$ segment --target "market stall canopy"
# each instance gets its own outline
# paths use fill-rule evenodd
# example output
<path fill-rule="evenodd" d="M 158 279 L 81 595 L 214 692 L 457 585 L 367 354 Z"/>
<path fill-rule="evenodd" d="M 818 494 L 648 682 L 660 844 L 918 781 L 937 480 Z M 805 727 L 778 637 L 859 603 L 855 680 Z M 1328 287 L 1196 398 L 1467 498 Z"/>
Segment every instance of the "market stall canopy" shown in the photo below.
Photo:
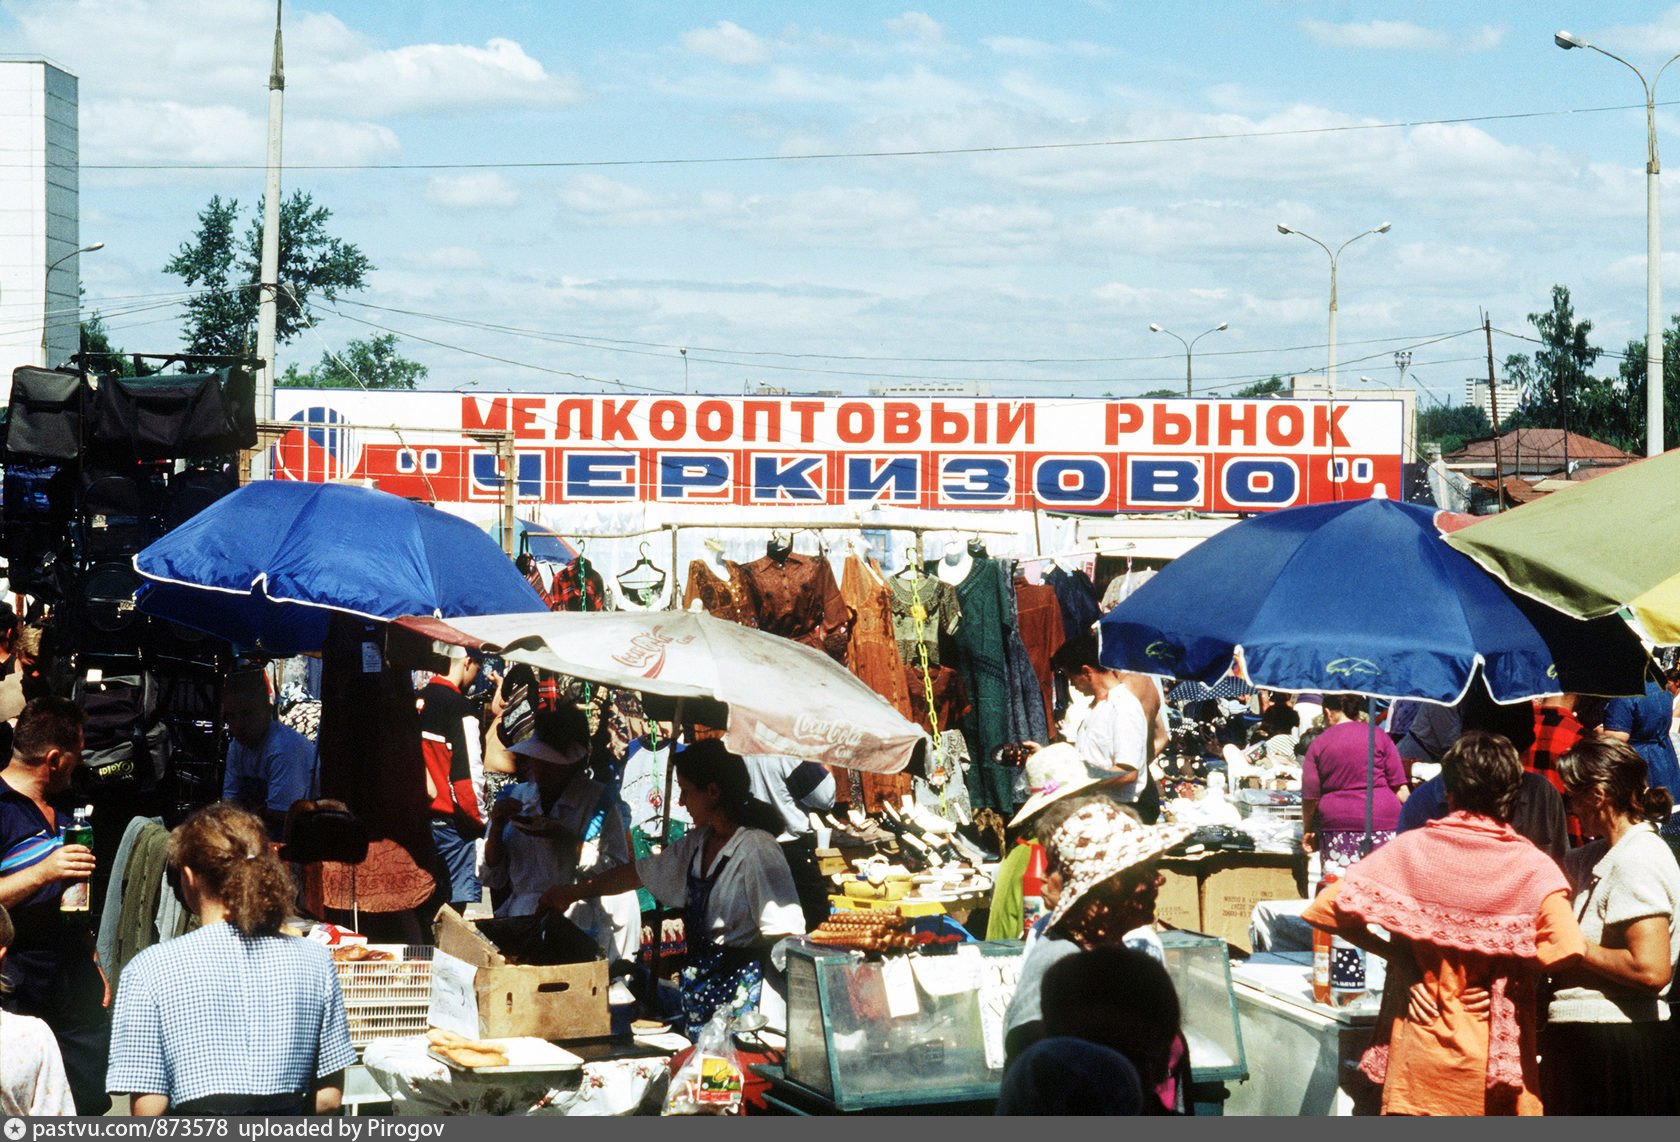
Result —
<path fill-rule="evenodd" d="M 727 708 L 726 746 L 736 753 L 784 755 L 878 773 L 901 772 L 926 740 L 924 733 L 856 677 L 827 656 L 802 644 L 697 611 L 487 615 L 447 620 L 447 626 L 506 659 L 592 682 L 653 695 L 720 703 Z M 447 635 L 442 623 L 409 624 L 434 636 Z"/>
<path fill-rule="evenodd" d="M 1242 675 L 1256 686 L 1286 691 L 1350 693 L 1453 704 L 1462 697 L 1480 665 L 1494 700 L 1507 703 L 1559 691 L 1614 696 L 1642 693 L 1648 655 L 1628 625 L 1615 618 L 1574 619 L 1513 592 L 1442 540 L 1432 508 L 1375 499 L 1286 508 L 1239 522 L 1171 563 L 1100 621 L 1101 660 L 1110 667 L 1203 681 L 1218 680 L 1240 660 Z"/>
<path fill-rule="evenodd" d="M 390 494 L 354 486 L 258 480 L 221 499 L 134 556 L 134 568 L 147 582 L 137 594 L 138 610 L 222 637 L 239 647 L 280 655 L 319 651 L 325 638 L 330 611 L 383 622 L 409 614 L 448 618 L 484 613 L 547 612 L 542 599 L 484 531 L 466 520 Z"/>
<path fill-rule="evenodd" d="M 559 532 L 542 523 L 516 518 L 514 522 L 514 552 L 527 551 L 538 561 L 568 565 L 579 553 Z M 498 519 L 481 522 L 477 525 L 486 530 L 500 548 L 502 541 L 502 521 Z"/>
<path fill-rule="evenodd" d="M 1449 536 L 1446 541 L 1520 593 L 1579 618 L 1598 618 L 1627 607 L 1654 643 L 1680 644 L 1680 450 L 1674 450 L 1603 474 L 1520 507 L 1480 521 Z"/>

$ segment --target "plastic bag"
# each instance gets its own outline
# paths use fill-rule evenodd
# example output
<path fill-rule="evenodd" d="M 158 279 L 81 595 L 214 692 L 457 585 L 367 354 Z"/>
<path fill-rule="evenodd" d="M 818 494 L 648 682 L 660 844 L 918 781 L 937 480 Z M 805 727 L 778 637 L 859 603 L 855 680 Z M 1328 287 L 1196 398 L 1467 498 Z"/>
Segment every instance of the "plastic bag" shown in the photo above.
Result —
<path fill-rule="evenodd" d="M 730 1007 L 721 1005 L 698 1035 L 693 1051 L 671 1078 L 663 1111 L 664 1115 L 737 1115 L 742 1113 L 744 1080 L 741 1062 L 732 1046 Z"/>

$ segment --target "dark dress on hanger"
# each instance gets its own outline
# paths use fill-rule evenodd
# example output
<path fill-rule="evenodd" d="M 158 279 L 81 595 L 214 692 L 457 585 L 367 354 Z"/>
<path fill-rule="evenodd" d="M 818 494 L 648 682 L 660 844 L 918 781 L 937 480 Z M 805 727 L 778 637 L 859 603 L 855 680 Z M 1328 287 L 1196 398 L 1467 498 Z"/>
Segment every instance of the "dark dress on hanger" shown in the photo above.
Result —
<path fill-rule="evenodd" d="M 767 555 L 742 567 L 746 608 L 758 629 L 786 637 L 823 651 L 843 664 L 852 618 L 827 559 L 790 553 L 780 562 Z"/>
<path fill-rule="evenodd" d="M 738 563 L 726 560 L 725 564 L 728 580 L 722 579 L 707 561 L 698 559 L 690 562 L 683 600 L 683 609 L 687 610 L 698 598 L 704 611 L 712 616 L 754 626 L 753 616 L 746 609 L 746 590 L 742 568 Z"/>
<path fill-rule="evenodd" d="M 1010 693 L 1006 638 L 1005 584 L 1001 566 L 990 557 L 974 558 L 966 577 L 956 586 L 963 619 L 955 635 L 958 669 L 970 700 L 970 711 L 959 724 L 968 742 L 972 763 L 967 775 L 971 804 L 975 810 L 993 808 L 1008 817 L 1013 809 L 1013 769 L 991 763 L 997 748 L 1010 742 Z"/>

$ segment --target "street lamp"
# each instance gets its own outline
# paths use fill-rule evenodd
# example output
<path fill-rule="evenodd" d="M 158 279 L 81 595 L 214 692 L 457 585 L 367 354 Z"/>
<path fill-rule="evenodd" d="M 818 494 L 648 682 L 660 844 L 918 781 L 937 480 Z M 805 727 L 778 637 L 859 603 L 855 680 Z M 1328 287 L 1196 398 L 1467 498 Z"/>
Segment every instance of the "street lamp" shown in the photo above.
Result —
<path fill-rule="evenodd" d="M 1331 270 L 1328 321 L 1328 347 L 1327 384 L 1330 396 L 1334 397 L 1337 360 L 1337 320 L 1338 308 L 1336 271 L 1339 255 L 1349 244 L 1367 235 L 1386 233 L 1392 226 L 1386 221 L 1378 226 L 1358 234 L 1341 244 L 1334 252 L 1324 243 L 1310 235 L 1280 223 L 1276 226 L 1280 234 L 1300 236 L 1320 246 L 1329 257 Z"/>
<path fill-rule="evenodd" d="M 101 241 L 74 250 L 48 264 L 43 275 L 43 324 L 41 346 L 42 368 L 50 367 L 51 363 L 48 357 L 48 332 L 50 321 L 50 283 L 53 270 L 65 262 L 83 253 L 100 251 L 106 245 Z"/>
<path fill-rule="evenodd" d="M 1661 264 L 1659 162 L 1654 113 L 1654 88 L 1662 73 L 1680 54 L 1670 57 L 1650 81 L 1632 64 L 1567 31 L 1561 30 L 1554 35 L 1554 41 L 1560 49 L 1588 48 L 1623 64 L 1639 78 L 1646 93 L 1648 150 L 1647 173 L 1647 456 L 1654 456 L 1663 452 L 1663 355 L 1661 309 Z"/>
<path fill-rule="evenodd" d="M 1228 323 L 1222 321 L 1219 325 L 1198 335 L 1187 342 L 1181 337 L 1155 323 L 1150 323 L 1149 328 L 1152 332 L 1165 333 L 1180 341 L 1185 346 L 1186 360 L 1186 397 L 1190 397 L 1192 392 L 1191 351 L 1193 345 L 1203 337 L 1213 332 L 1222 331 L 1228 329 Z"/>

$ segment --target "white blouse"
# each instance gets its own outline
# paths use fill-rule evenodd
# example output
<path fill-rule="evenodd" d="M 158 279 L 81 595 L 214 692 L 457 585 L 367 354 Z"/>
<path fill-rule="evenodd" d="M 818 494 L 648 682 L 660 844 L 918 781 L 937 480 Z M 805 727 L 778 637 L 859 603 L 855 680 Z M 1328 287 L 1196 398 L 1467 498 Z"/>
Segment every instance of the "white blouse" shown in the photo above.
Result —
<path fill-rule="evenodd" d="M 705 934 L 713 943 L 743 948 L 761 937 L 772 938 L 805 933 L 805 925 L 792 875 L 776 840 L 762 829 L 741 827 L 725 842 L 707 873 L 717 872 L 705 914 Z M 636 868 L 645 887 L 666 907 L 682 908 L 687 904 L 687 879 L 691 870 L 697 871 L 703 844 L 713 831 L 709 825 L 691 831 L 658 854 L 637 859 Z"/>

